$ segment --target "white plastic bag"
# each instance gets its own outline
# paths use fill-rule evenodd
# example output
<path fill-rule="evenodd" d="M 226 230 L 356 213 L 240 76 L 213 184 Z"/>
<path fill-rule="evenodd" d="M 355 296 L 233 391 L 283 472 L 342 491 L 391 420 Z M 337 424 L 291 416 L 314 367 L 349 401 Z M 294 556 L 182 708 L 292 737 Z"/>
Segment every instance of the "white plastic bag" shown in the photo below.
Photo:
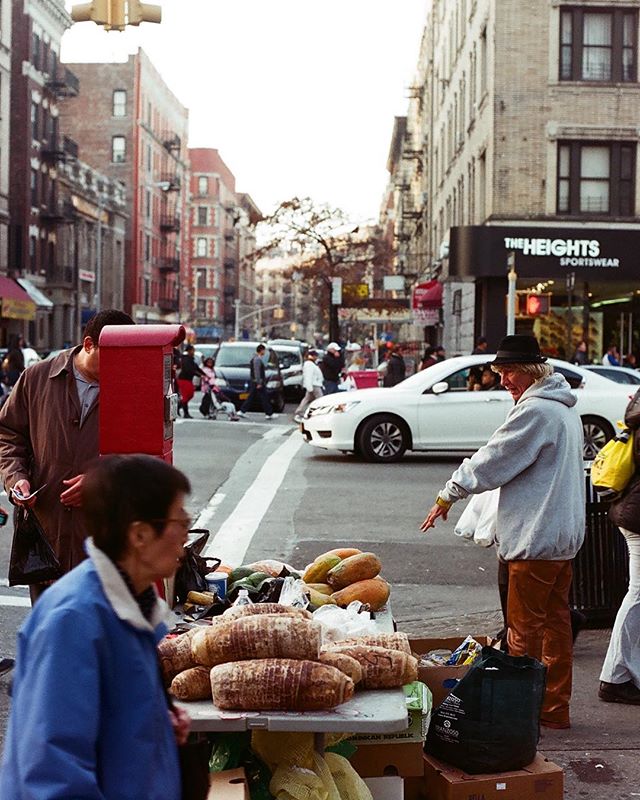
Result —
<path fill-rule="evenodd" d="M 464 538 L 471 539 L 477 544 L 484 547 L 492 546 L 496 539 L 496 522 L 500 489 L 495 489 L 481 494 L 477 494 L 472 497 L 459 519 L 454 530 L 455 534 Z"/>
<path fill-rule="evenodd" d="M 375 634 L 376 626 L 369 612 L 359 612 L 363 604 L 358 601 L 354 601 L 346 608 L 341 608 L 336 605 L 328 604 L 321 606 L 313 612 L 313 619 L 321 624 L 322 630 L 322 644 L 334 643 L 346 638 Z"/>

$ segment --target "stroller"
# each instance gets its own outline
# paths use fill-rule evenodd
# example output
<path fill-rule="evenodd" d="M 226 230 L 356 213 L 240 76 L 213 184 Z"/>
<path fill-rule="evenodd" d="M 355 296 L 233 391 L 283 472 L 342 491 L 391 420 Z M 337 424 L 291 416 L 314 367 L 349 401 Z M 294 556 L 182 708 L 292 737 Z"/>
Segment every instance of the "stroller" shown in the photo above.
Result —
<path fill-rule="evenodd" d="M 220 389 L 213 387 L 204 391 L 199 410 L 203 416 L 209 419 L 217 419 L 218 415 L 222 414 L 226 415 L 229 421 L 238 421 L 239 417 L 236 411 L 235 405 L 230 401 L 226 397 Z"/>

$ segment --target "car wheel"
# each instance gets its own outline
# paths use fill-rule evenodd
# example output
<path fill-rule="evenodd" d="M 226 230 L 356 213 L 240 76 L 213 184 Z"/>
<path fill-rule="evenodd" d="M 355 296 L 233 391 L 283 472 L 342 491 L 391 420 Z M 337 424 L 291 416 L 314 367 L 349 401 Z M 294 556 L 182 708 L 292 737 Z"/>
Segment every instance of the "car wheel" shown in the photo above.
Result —
<path fill-rule="evenodd" d="M 282 413 L 285 407 L 285 402 L 284 397 L 282 393 L 278 393 L 271 401 L 272 407 L 276 413 Z"/>
<path fill-rule="evenodd" d="M 583 456 L 585 460 L 593 460 L 597 454 L 608 441 L 614 437 L 614 430 L 610 423 L 604 419 L 592 416 L 586 416 L 582 418 L 584 438 L 583 451 Z"/>
<path fill-rule="evenodd" d="M 371 418 L 364 423 L 358 434 L 358 449 L 367 461 L 390 462 L 399 460 L 405 453 L 408 443 L 406 428 L 400 419 L 391 415 L 380 415 Z"/>

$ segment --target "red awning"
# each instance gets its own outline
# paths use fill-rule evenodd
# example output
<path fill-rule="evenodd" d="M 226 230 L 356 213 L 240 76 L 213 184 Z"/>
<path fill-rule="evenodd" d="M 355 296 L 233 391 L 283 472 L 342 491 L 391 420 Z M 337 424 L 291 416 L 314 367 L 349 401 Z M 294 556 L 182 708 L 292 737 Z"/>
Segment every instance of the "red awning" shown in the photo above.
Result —
<path fill-rule="evenodd" d="M 27 293 L 16 282 L 5 276 L 0 276 L 0 294 L 1 310 L 0 317 L 8 319 L 34 320 L 35 316 L 36 306 Z"/>
<path fill-rule="evenodd" d="M 414 310 L 439 308 L 442 306 L 443 288 L 442 284 L 436 280 L 432 280 L 416 285 L 413 291 L 412 306 Z"/>

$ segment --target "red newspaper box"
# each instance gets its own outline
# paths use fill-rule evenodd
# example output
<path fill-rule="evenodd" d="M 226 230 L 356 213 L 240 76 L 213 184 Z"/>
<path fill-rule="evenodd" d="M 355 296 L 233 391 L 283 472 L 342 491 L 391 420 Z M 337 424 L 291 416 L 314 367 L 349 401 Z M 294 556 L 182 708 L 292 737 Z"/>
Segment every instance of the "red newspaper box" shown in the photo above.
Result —
<path fill-rule="evenodd" d="M 173 351 L 184 339 L 186 334 L 184 326 L 176 324 L 159 325 L 114 325 L 104 327 L 99 338 L 100 358 L 100 402 L 99 406 L 100 454 L 143 453 L 159 457 L 172 464 L 173 444 L 173 423 L 177 416 L 178 397 L 175 393 L 172 379 Z"/>
<path fill-rule="evenodd" d="M 353 380 L 357 389 L 372 388 L 378 387 L 379 374 L 377 370 L 361 370 L 357 371 L 352 371 L 347 373 Z"/>

